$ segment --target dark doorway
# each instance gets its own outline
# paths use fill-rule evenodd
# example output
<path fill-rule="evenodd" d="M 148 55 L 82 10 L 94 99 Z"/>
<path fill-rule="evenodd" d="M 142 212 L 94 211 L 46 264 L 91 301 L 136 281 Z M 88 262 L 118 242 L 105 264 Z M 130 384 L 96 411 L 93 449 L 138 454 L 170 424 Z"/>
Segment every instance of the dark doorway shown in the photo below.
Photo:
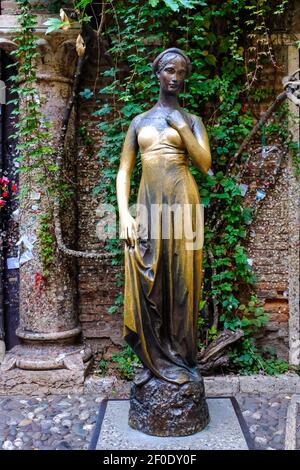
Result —
<path fill-rule="evenodd" d="M 0 228 L 1 232 L 0 249 L 0 328 L 0 339 L 4 339 L 7 351 L 19 343 L 16 331 L 19 319 L 19 271 L 18 267 L 14 267 L 13 261 L 18 257 L 18 247 L 16 246 L 19 236 L 19 229 L 15 211 L 18 209 L 18 202 L 14 196 L 0 211 Z M 9 104 L 10 99 L 15 98 L 11 92 L 12 84 L 9 77 L 17 72 L 12 68 L 6 68 L 12 61 L 8 54 L 1 50 L 0 53 L 0 78 L 6 89 L 6 104 L 1 104 L 0 123 L 0 175 L 5 176 L 12 182 L 18 184 L 18 177 L 15 159 L 16 155 L 15 142 L 11 137 L 14 132 L 14 121 L 15 117 L 12 113 L 13 109 L 13 104 Z"/>

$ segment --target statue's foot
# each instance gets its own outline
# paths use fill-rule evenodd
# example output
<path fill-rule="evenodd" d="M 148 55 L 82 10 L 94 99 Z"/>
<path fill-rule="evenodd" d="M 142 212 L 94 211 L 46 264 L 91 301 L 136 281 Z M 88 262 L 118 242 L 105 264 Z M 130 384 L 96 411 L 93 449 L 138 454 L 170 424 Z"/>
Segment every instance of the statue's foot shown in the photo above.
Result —
<path fill-rule="evenodd" d="M 144 369 L 142 372 L 136 375 L 133 381 L 135 385 L 139 386 L 143 385 L 149 381 L 153 376 L 152 372 L 148 369 Z"/>
<path fill-rule="evenodd" d="M 163 375 L 166 380 L 179 385 L 182 385 L 189 382 L 198 382 L 198 381 L 202 382 L 203 380 L 201 376 L 199 368 L 197 366 L 192 368 L 187 369 L 183 367 L 171 365 L 163 371 Z"/>

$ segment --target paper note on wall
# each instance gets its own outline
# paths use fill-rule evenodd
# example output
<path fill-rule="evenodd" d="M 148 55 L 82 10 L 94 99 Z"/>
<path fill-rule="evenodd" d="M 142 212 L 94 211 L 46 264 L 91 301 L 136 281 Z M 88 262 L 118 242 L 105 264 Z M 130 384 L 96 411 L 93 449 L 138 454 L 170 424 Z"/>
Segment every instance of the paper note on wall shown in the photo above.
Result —
<path fill-rule="evenodd" d="M 24 263 L 33 259 L 33 255 L 32 251 L 33 249 L 33 245 L 37 238 L 35 234 L 32 234 L 28 236 L 25 234 L 21 236 L 21 237 L 16 244 L 19 248 L 21 255 L 20 253 L 19 262 L 21 266 Z"/>
<path fill-rule="evenodd" d="M 7 269 L 18 269 L 20 264 L 19 263 L 19 257 L 10 257 L 8 258 L 7 259 Z"/>

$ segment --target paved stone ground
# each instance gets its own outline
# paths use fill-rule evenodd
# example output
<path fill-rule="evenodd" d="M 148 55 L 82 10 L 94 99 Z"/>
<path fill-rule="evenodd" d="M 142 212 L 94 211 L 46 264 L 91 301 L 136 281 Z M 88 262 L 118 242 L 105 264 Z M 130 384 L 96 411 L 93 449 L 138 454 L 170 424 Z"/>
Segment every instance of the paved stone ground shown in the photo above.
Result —
<path fill-rule="evenodd" d="M 87 449 L 96 420 L 98 410 L 101 398 L 93 396 L 74 396 L 54 395 L 43 397 L 32 397 L 28 398 L 19 396 L 0 397 L 0 448 L 7 450 L 20 449 L 48 450 L 53 449 L 58 450 Z"/>
<path fill-rule="evenodd" d="M 279 450 L 284 449 L 286 418 L 287 410 L 291 397 L 287 395 L 276 396 L 272 395 L 260 395 L 240 394 L 235 398 L 237 398 L 245 420 L 249 428 L 250 433 L 254 440 L 255 449 Z M 300 427 L 298 430 L 300 436 Z"/>
<path fill-rule="evenodd" d="M 87 449 L 95 423 L 101 397 L 94 395 L 67 395 L 51 396 L 44 397 L 0 396 L 0 449 L 11 450 L 15 449 L 64 450 Z M 236 396 L 255 443 L 255 449 L 284 449 L 285 428 L 287 407 L 291 396 L 283 395 L 260 395 L 240 394 Z M 298 445 L 300 441 L 300 423 L 298 423 Z"/>

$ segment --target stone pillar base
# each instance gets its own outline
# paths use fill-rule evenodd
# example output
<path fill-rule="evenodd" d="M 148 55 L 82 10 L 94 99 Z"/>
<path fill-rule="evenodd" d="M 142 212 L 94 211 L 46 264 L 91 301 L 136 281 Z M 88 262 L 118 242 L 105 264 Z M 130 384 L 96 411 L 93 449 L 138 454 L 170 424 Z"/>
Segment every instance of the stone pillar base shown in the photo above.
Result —
<path fill-rule="evenodd" d="M 0 368 L 0 394 L 11 393 L 39 394 L 50 393 L 60 393 L 79 392 L 83 391 L 84 380 L 91 367 L 92 361 L 92 353 L 90 348 L 82 345 L 46 343 L 45 344 L 34 342 L 16 346 L 9 352 L 5 356 Z"/>
<path fill-rule="evenodd" d="M 88 361 L 92 355 L 90 348 L 82 345 L 54 344 L 35 344 L 25 344 L 16 346 L 9 352 L 5 356 L 1 366 L 0 370 L 5 371 L 15 368 L 30 370 L 47 370 L 64 369 L 75 370 L 84 368 L 84 363 Z"/>
<path fill-rule="evenodd" d="M 18 394 L 23 395 L 38 395 L 80 393 L 84 393 L 84 380 L 91 367 L 92 361 L 90 360 L 84 364 L 84 369 L 78 370 L 59 369 L 57 370 L 24 370 L 16 368 L 6 371 L 0 370 L 0 395 Z"/>
<path fill-rule="evenodd" d="M 131 391 L 129 418 L 129 425 L 133 428 L 148 434 L 158 436 L 183 436 L 195 434 L 205 428 L 210 419 L 207 404 L 205 398 L 203 380 L 195 382 L 189 382 L 183 385 L 176 385 L 154 377 L 143 385 L 137 385 L 133 383 Z"/>

